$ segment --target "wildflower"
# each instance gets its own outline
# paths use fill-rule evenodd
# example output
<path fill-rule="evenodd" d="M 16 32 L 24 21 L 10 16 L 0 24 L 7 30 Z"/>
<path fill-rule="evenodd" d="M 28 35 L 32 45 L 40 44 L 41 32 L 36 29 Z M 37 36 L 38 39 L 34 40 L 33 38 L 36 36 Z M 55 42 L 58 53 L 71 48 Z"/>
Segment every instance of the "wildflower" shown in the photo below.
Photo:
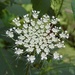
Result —
<path fill-rule="evenodd" d="M 59 19 L 54 17 L 53 15 L 52 18 L 51 23 L 55 25 L 55 23 L 56 25 L 58 21 L 61 21 Z"/>
<path fill-rule="evenodd" d="M 24 40 L 26 38 L 22 35 L 21 35 L 17 37 L 21 40 Z"/>
<path fill-rule="evenodd" d="M 27 49 L 25 50 L 28 52 L 33 52 L 34 48 L 30 47 Z"/>
<path fill-rule="evenodd" d="M 54 51 L 53 58 L 58 60 L 63 57 L 61 56 L 63 55 L 59 55 L 59 53 L 55 52 Z"/>
<path fill-rule="evenodd" d="M 47 55 L 43 52 L 41 54 L 41 60 L 47 59 Z"/>
<path fill-rule="evenodd" d="M 47 56 L 50 51 L 49 48 L 45 48 L 44 51 L 46 54 Z"/>
<path fill-rule="evenodd" d="M 60 42 L 55 45 L 59 48 L 65 47 L 64 44 L 65 43 L 60 43 Z"/>
<path fill-rule="evenodd" d="M 29 17 L 28 13 L 27 15 L 22 16 L 24 17 L 24 22 L 28 22 L 26 23 L 30 22 Z"/>
<path fill-rule="evenodd" d="M 58 27 L 56 27 L 51 30 L 55 33 L 57 33 L 59 31 Z"/>
<path fill-rule="evenodd" d="M 13 32 L 7 30 L 6 33 L 10 38 L 13 38 L 14 36 Z"/>
<path fill-rule="evenodd" d="M 16 26 L 21 26 L 21 24 L 19 20 L 19 17 L 16 18 L 12 21 L 14 22 Z"/>
<path fill-rule="evenodd" d="M 61 27 L 53 26 L 52 28 L 51 24 L 55 25 L 60 20 L 58 19 L 53 16 L 52 15 L 52 19 L 50 19 L 50 18 L 47 14 L 42 16 L 39 20 L 38 18 L 39 14 L 39 11 L 32 11 L 32 17 L 29 16 L 29 14 L 24 15 L 23 17 L 23 21 L 21 24 L 20 19 L 19 17 L 14 19 L 13 22 L 14 22 L 16 26 L 13 27 L 6 31 L 6 35 L 9 36 L 9 37 L 14 39 L 15 43 L 15 51 L 14 53 L 18 55 L 21 55 L 26 52 L 27 55 L 26 55 L 28 62 L 29 60 L 32 64 L 35 60 L 36 59 L 38 58 L 34 56 L 39 55 L 40 55 L 41 59 L 41 60 L 45 60 L 43 59 L 47 60 L 47 56 L 50 54 L 51 50 L 54 50 L 56 48 L 63 48 L 65 47 L 64 42 L 63 40 L 69 37 L 69 33 L 68 35 L 67 31 L 63 32 L 61 32 Z M 60 58 L 62 58 L 62 55 L 60 55 L 56 52 L 54 52 L 53 55 L 54 59 L 58 59 L 57 60 Z M 23 47 L 22 49 L 19 47 Z M 16 34 L 18 35 L 15 35 Z"/>
<path fill-rule="evenodd" d="M 51 45 L 50 43 L 49 48 L 54 49 L 55 47 L 52 43 Z"/>
<path fill-rule="evenodd" d="M 66 31 L 65 33 L 61 32 L 63 33 L 59 34 L 61 38 L 69 38 L 69 33 L 68 35 Z"/>
<path fill-rule="evenodd" d="M 28 55 L 27 56 L 27 60 L 31 62 L 32 64 L 34 62 L 35 58 L 35 56 L 31 55 L 32 56 Z"/>
<path fill-rule="evenodd" d="M 23 53 L 23 49 L 16 49 L 15 54 L 19 55 Z"/>
<path fill-rule="evenodd" d="M 32 14 L 33 18 L 36 18 L 34 19 L 38 18 L 38 14 L 41 12 L 38 11 L 32 11 Z"/>
<path fill-rule="evenodd" d="M 18 34 L 21 34 L 22 30 L 19 28 L 17 28 L 13 30 Z"/>

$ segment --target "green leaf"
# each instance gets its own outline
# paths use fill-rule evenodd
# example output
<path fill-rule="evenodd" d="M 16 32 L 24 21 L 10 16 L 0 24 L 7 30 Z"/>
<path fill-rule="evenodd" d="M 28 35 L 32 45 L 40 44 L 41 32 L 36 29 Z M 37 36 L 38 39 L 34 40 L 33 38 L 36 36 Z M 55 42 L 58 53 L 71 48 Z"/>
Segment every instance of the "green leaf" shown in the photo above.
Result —
<path fill-rule="evenodd" d="M 72 64 L 71 63 L 60 62 L 60 61 L 57 61 L 57 62 L 54 60 L 54 61 L 52 61 L 51 63 L 49 63 L 50 66 L 47 66 L 47 68 L 45 68 L 44 73 L 43 75 L 45 74 L 45 75 L 47 75 L 46 73 L 48 73 L 48 75 L 75 75 L 75 65 Z M 49 69 L 48 69 L 49 68 Z"/>
<path fill-rule="evenodd" d="M 3 39 L 0 38 L 0 48 L 3 48 L 4 46 Z"/>
<path fill-rule="evenodd" d="M 71 4 L 74 15 L 75 18 L 75 0 L 72 0 L 72 3 Z"/>
<path fill-rule="evenodd" d="M 3 21 L 0 19 L 0 28 L 4 27 Z"/>
<path fill-rule="evenodd" d="M 12 50 L 1 50 L 0 48 L 0 75 L 25 75 L 25 62 L 21 60 L 18 60 L 15 58 L 13 53 Z"/>
<path fill-rule="evenodd" d="M 0 75 L 6 75 L 6 74 L 10 75 L 14 75 L 14 73 L 11 66 L 10 65 L 7 59 L 5 58 L 7 58 L 3 50 L 0 50 Z"/>
<path fill-rule="evenodd" d="M 0 0 L 0 2 L 4 2 L 6 0 Z"/>
<path fill-rule="evenodd" d="M 21 6 L 16 4 L 13 5 L 6 8 L 8 11 L 9 12 L 12 14 L 19 16 L 22 16 L 26 14 L 26 13 L 25 9 Z"/>
<path fill-rule="evenodd" d="M 51 0 L 51 6 L 54 11 L 56 15 L 58 15 L 60 11 L 64 0 Z"/>
<path fill-rule="evenodd" d="M 31 0 L 32 5 L 34 10 L 37 10 L 38 12 L 38 9 L 41 13 L 42 16 L 44 14 L 47 13 L 47 10 L 48 12 L 50 5 L 50 1 L 52 0 Z"/>
<path fill-rule="evenodd" d="M 13 1 L 19 4 L 29 4 L 30 2 L 30 0 L 15 0 Z"/>
<path fill-rule="evenodd" d="M 5 9 L 7 5 L 3 2 L 0 2 L 0 18 L 4 17 L 3 16 L 3 9 Z"/>
<path fill-rule="evenodd" d="M 22 6 L 25 10 L 29 12 L 32 11 L 32 4 L 22 4 Z"/>

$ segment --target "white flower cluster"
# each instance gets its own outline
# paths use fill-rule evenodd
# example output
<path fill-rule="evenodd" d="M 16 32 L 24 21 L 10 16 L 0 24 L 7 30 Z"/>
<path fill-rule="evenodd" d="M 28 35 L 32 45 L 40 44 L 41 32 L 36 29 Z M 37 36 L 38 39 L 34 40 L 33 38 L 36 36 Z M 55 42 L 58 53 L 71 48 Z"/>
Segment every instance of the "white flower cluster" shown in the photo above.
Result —
<path fill-rule="evenodd" d="M 35 61 L 36 58 L 37 60 L 36 55 L 40 55 L 41 60 L 45 60 L 43 59 L 47 60 L 47 56 L 50 54 L 51 50 L 55 49 L 56 48 L 61 48 L 65 47 L 64 44 L 64 38 L 68 38 L 69 36 L 69 34 L 67 34 L 67 31 L 63 32 L 61 31 L 61 27 L 58 27 L 54 25 L 60 20 L 58 19 L 53 16 L 51 20 L 50 17 L 48 15 L 44 15 L 39 19 L 38 20 L 39 14 L 41 12 L 37 11 L 32 11 L 32 16 L 31 16 L 28 14 L 23 16 L 23 22 L 20 21 L 19 17 L 14 19 L 13 22 L 14 22 L 16 26 L 13 27 L 6 31 L 7 36 L 14 39 L 15 41 L 15 46 L 16 44 L 15 51 L 14 53 L 18 55 L 23 55 L 21 54 L 27 53 L 26 57 L 28 58 L 26 59 L 32 63 Z M 58 59 L 63 57 L 56 52 L 54 52 L 53 55 L 54 59 Z M 17 37 L 15 40 L 14 36 L 18 36 Z M 22 47 L 22 48 L 19 47 L 23 46 Z M 16 34 L 18 35 L 15 35 Z"/>
<path fill-rule="evenodd" d="M 54 55 L 54 59 L 60 60 L 58 59 L 62 58 L 62 55 L 58 55 L 60 54 L 56 52 L 54 52 L 53 57 Z"/>

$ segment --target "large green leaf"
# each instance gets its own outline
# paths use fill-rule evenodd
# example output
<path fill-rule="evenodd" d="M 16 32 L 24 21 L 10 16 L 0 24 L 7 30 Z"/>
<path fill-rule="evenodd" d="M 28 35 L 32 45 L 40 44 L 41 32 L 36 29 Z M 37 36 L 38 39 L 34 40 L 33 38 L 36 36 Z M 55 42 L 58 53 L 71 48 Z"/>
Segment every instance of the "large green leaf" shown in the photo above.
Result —
<path fill-rule="evenodd" d="M 13 55 L 12 50 L 1 50 L 0 48 L 0 75 L 25 75 L 25 62 L 20 60 L 19 61 L 15 59 L 17 58 L 14 57 L 14 53 Z"/>
<path fill-rule="evenodd" d="M 75 0 L 72 0 L 72 3 L 71 4 L 74 15 L 75 18 Z"/>
<path fill-rule="evenodd" d="M 0 75 L 4 75 L 8 74 L 9 75 L 14 75 L 14 73 L 7 59 L 5 58 L 7 58 L 4 52 L 2 51 L 4 50 L 0 50 Z"/>
<path fill-rule="evenodd" d="M 39 10 L 41 13 L 42 16 L 44 14 L 47 13 L 47 10 L 48 12 L 50 5 L 50 1 L 52 0 L 31 0 L 32 5 L 34 10 Z"/>
<path fill-rule="evenodd" d="M 22 16 L 26 14 L 26 13 L 25 9 L 21 6 L 16 4 L 13 4 L 13 5 L 6 8 L 8 11 L 9 12 L 12 14 L 19 16 Z"/>
<path fill-rule="evenodd" d="M 29 4 L 30 2 L 30 0 L 15 0 L 13 1 L 19 4 Z"/>

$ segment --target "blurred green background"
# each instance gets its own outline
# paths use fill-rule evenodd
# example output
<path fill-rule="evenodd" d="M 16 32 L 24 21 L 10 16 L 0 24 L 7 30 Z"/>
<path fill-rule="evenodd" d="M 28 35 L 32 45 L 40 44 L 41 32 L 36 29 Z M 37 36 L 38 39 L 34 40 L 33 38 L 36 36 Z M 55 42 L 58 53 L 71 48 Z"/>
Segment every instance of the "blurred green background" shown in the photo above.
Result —
<path fill-rule="evenodd" d="M 44 6 L 42 9 L 41 5 L 38 5 L 40 6 L 36 8 L 35 6 L 37 6 L 36 3 L 40 1 L 38 0 L 37 1 L 37 2 L 33 0 L 0 0 L 0 75 L 26 75 L 25 72 L 24 68 L 25 64 L 24 66 L 24 61 L 22 61 L 20 60 L 19 62 L 14 60 L 14 57 L 12 51 L 13 46 L 13 42 L 10 38 L 6 37 L 5 32 L 7 29 L 13 26 L 11 22 L 12 22 L 12 21 L 15 17 L 19 16 L 21 17 L 27 13 L 29 13 L 32 9 L 43 10 L 44 10 Z M 63 55 L 63 59 L 61 63 L 61 60 L 60 62 L 56 61 L 49 62 L 49 64 L 43 68 L 40 74 L 41 75 L 75 75 L 75 17 L 74 19 L 75 15 L 75 0 L 63 0 L 63 3 L 64 4 L 61 3 L 59 6 L 57 6 L 59 3 L 55 5 L 58 7 L 60 6 L 61 7 L 60 11 L 60 13 L 61 14 L 57 14 L 59 11 L 56 11 L 55 8 L 51 9 L 52 10 L 51 12 L 55 11 L 54 12 L 54 14 L 51 13 L 50 12 L 49 10 L 48 14 L 49 12 L 50 14 L 48 15 L 54 15 L 58 16 L 61 20 L 61 21 L 60 25 L 64 28 L 62 29 L 65 30 L 67 29 L 70 36 L 68 40 L 66 40 L 66 44 L 65 42 L 66 47 L 57 51 L 59 52 Z M 37 69 L 33 69 L 31 70 L 33 73 L 30 75 L 38 75 L 38 71 Z M 48 11 L 46 10 L 42 12 L 41 11 L 41 15 L 45 13 Z M 44 5 L 42 2 L 42 6 L 43 6 L 45 5 L 45 0 L 40 0 L 43 1 L 44 1 Z M 33 71 L 37 72 L 35 74 Z M 58 0 L 58 1 L 62 1 L 62 0 Z M 51 0 L 46 0 L 49 1 Z M 62 8 L 61 5 L 61 4 L 62 4 Z M 45 8 L 45 10 L 46 9 L 48 8 Z M 27 75 L 29 75 L 28 73 Z M 48 6 L 48 3 L 47 4 Z"/>

